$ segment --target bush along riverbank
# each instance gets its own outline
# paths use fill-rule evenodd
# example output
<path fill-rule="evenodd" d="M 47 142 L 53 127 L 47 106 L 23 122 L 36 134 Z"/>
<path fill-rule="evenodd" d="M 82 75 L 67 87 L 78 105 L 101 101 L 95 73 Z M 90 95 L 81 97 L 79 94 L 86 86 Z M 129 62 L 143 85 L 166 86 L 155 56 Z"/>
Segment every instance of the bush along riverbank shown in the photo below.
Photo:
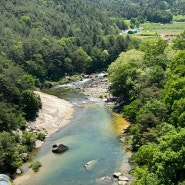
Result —
<path fill-rule="evenodd" d="M 133 157 L 134 167 L 133 174 L 136 178 L 133 184 L 147 184 L 145 185 L 153 184 L 157 185 L 166 184 L 170 185 L 183 184 L 185 183 L 185 163 L 184 159 L 185 133 L 184 125 L 185 117 L 185 95 L 184 91 L 185 81 L 184 71 L 185 65 L 185 44 L 184 46 L 185 30 L 173 40 L 173 43 L 168 43 L 162 38 L 143 39 L 138 49 L 130 50 L 121 53 L 119 58 L 108 67 L 109 77 L 112 83 L 112 88 L 113 95 L 119 97 L 124 117 L 132 123 L 129 132 L 132 136 L 130 144 L 130 149 L 134 152 Z"/>

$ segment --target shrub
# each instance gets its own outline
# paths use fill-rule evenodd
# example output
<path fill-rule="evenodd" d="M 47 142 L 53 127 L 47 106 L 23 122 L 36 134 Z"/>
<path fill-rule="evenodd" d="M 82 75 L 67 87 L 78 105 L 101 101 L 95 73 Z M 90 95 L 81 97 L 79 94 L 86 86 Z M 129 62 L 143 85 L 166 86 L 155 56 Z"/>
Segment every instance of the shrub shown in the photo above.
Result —
<path fill-rule="evenodd" d="M 45 134 L 43 133 L 38 133 L 37 138 L 38 140 L 43 141 L 44 141 L 45 137 Z"/>
<path fill-rule="evenodd" d="M 31 167 L 33 171 L 38 172 L 39 169 L 42 165 L 40 161 L 33 161 L 30 166 L 30 169 Z"/>
<path fill-rule="evenodd" d="M 99 98 L 103 99 L 103 95 L 100 95 Z"/>

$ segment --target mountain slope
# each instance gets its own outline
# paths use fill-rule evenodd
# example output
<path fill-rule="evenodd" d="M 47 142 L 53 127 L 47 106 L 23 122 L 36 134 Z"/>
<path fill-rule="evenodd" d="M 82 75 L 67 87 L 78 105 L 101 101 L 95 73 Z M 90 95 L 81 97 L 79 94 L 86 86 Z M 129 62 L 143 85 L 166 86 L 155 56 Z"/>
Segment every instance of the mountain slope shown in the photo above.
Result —
<path fill-rule="evenodd" d="M 0 27 L 1 34 L 0 38 L 1 44 L 1 52 L 7 55 L 9 59 L 13 60 L 34 76 L 42 81 L 45 79 L 56 80 L 68 73 L 83 72 L 92 72 L 95 70 L 105 67 L 109 62 L 108 60 L 102 63 L 106 56 L 102 52 L 111 48 L 116 42 L 110 44 L 110 42 L 107 37 L 118 34 L 120 29 L 124 29 L 127 27 L 123 20 L 116 17 L 111 17 L 108 11 L 107 11 L 95 3 L 88 2 L 84 2 L 80 0 L 68 0 L 70 1 L 52 0 L 34 0 L 26 2 L 23 0 L 13 1 L 7 0 L 2 0 L 1 4 Z M 100 58 L 97 62 L 93 59 L 100 57 Z"/>
<path fill-rule="evenodd" d="M 120 15 L 128 19 L 132 17 L 136 18 L 141 16 L 145 19 L 149 21 L 166 23 L 172 21 L 173 18 L 172 15 L 185 15 L 185 1 L 183 0 L 173 0 L 175 1 L 169 0 L 160 1 L 158 0 L 108 0 L 90 0 L 88 1 L 96 3 L 110 11 L 116 12 Z"/>

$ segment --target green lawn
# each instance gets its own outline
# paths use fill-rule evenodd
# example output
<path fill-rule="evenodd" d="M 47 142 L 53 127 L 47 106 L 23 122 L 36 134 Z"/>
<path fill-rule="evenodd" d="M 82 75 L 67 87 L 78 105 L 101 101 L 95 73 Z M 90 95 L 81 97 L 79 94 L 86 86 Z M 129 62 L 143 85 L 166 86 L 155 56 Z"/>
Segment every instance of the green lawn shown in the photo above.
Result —
<path fill-rule="evenodd" d="M 176 15 L 178 16 L 173 16 L 173 21 L 176 22 L 185 22 L 185 15 Z"/>
<path fill-rule="evenodd" d="M 173 22 L 175 23 L 168 24 L 152 23 L 145 23 L 139 26 L 145 29 L 144 30 L 148 31 L 152 31 L 152 32 L 154 31 L 158 33 L 159 34 L 166 34 L 164 35 L 171 34 L 171 35 L 175 34 L 175 35 L 180 33 L 184 31 L 185 29 L 185 22 Z"/>
<path fill-rule="evenodd" d="M 154 37 L 159 36 L 157 32 L 150 30 L 152 31 L 146 30 L 142 30 L 144 31 L 138 32 L 138 35 L 143 36 L 149 36 Z"/>

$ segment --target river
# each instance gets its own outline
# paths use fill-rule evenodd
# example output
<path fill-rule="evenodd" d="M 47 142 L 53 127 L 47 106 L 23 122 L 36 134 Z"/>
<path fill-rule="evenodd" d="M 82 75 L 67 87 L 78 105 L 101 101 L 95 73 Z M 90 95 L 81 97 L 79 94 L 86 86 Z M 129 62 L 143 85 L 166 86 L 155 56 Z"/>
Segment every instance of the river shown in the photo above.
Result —
<path fill-rule="evenodd" d="M 42 164 L 42 166 L 37 174 L 33 176 L 33 178 L 28 181 L 21 184 L 22 185 L 98 185 L 102 184 L 111 185 L 114 183 L 112 179 L 112 174 L 117 171 L 120 171 L 127 174 L 130 168 L 127 157 L 124 150 L 123 145 L 119 140 L 119 136 L 124 126 L 123 121 L 117 121 L 116 117 L 112 115 L 111 111 L 107 108 L 102 100 L 94 98 L 79 97 L 75 98 L 74 97 L 69 100 L 73 103 L 75 110 L 74 115 L 69 124 L 63 127 L 56 133 L 47 138 L 44 144 L 36 153 L 32 158 L 32 160 L 39 160 Z M 68 146 L 70 149 L 61 154 L 55 154 L 51 152 L 52 145 L 56 143 L 61 143 Z M 96 160 L 96 163 L 89 169 L 85 169 L 85 164 L 92 160 Z"/>

